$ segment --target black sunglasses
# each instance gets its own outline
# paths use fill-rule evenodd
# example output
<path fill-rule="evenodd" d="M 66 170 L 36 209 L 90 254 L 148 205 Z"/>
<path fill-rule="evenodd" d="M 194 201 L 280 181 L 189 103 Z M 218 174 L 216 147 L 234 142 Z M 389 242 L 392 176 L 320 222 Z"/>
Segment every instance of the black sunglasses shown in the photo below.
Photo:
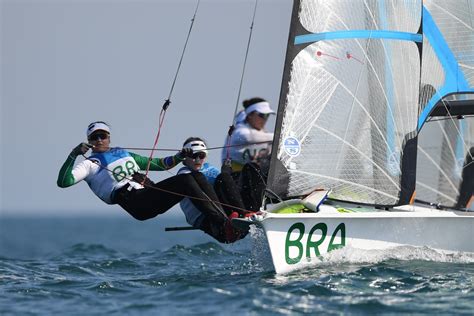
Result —
<path fill-rule="evenodd" d="M 206 158 L 206 153 L 202 152 L 197 152 L 199 153 L 194 153 L 192 156 L 193 159 L 200 158 L 198 159 L 202 159 L 201 160 Z"/>
<path fill-rule="evenodd" d="M 90 141 L 95 141 L 100 140 L 98 139 L 104 140 L 108 139 L 109 135 L 106 133 L 96 133 L 89 136 L 89 138 Z"/>
<path fill-rule="evenodd" d="M 256 112 L 259 117 L 263 119 L 268 119 L 268 118 L 270 114 L 265 114 L 257 112 Z"/>

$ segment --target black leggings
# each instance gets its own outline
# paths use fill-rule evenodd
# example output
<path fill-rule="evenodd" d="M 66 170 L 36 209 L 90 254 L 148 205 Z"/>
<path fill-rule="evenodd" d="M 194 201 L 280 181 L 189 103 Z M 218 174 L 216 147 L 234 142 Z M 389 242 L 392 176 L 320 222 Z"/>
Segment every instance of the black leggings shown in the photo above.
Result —
<path fill-rule="evenodd" d="M 193 173 L 177 175 L 137 190 L 134 189 L 128 190 L 128 185 L 116 191 L 113 201 L 117 203 L 137 220 L 147 220 L 165 212 L 178 203 L 185 197 L 190 198 L 199 210 L 215 223 L 223 226 L 227 219 L 223 210 L 218 204 L 211 202 L 218 200 L 211 186 L 202 186 L 201 184 L 207 182 L 204 176 L 198 172 L 191 172 Z"/>
<path fill-rule="evenodd" d="M 159 182 L 138 190 L 133 189 L 129 191 L 127 186 L 118 190 L 115 195 L 115 202 L 117 203 L 137 220 L 147 220 L 165 212 L 186 197 L 190 198 L 192 202 L 205 216 L 202 224 L 199 228 L 220 242 L 225 243 L 230 243 L 245 237 L 246 232 L 234 231 L 229 232 L 229 221 L 227 215 L 219 204 L 219 200 L 213 188 L 202 173 L 198 172 L 192 172 L 187 174 L 183 174 L 171 177 Z"/>
<path fill-rule="evenodd" d="M 216 204 L 222 203 L 221 207 L 225 210 L 225 220 L 227 221 L 230 214 L 234 211 L 236 211 L 241 214 L 244 214 L 244 206 L 237 187 L 229 173 L 221 173 L 216 179 L 214 186 L 214 189 L 204 176 L 195 178 L 201 188 L 205 191 L 207 196 L 212 200 L 217 202 Z M 230 223 L 223 223 L 222 220 L 217 220 L 205 214 L 205 216 L 199 228 L 220 242 L 225 243 L 232 243 L 246 236 L 248 232 L 242 231 L 229 227 Z M 197 200 L 191 200 L 194 205 L 200 210 L 202 211 L 195 201 Z"/>
<path fill-rule="evenodd" d="M 214 184 L 214 188 L 219 200 L 223 204 L 221 205 L 228 215 L 235 211 L 239 213 L 240 215 L 244 215 L 246 210 L 240 193 L 238 187 L 234 181 L 231 175 L 227 173 L 222 173 L 217 176 Z"/>
<path fill-rule="evenodd" d="M 244 166 L 240 174 L 239 185 L 241 189 L 240 190 L 243 202 L 247 210 L 254 211 L 259 211 L 262 203 L 264 191 L 266 186 L 266 176 L 261 170 L 259 166 L 255 163 L 248 163 L 244 165 Z"/>

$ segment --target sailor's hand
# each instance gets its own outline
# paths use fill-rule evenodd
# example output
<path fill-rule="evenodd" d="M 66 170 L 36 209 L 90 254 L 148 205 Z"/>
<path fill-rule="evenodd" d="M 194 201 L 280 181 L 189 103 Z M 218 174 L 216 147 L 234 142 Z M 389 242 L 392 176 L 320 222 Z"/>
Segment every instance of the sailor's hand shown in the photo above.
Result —
<path fill-rule="evenodd" d="M 270 151 L 267 149 L 260 149 L 260 150 L 256 156 L 254 158 L 253 162 L 258 163 L 256 164 L 261 165 L 263 161 L 264 164 L 265 162 L 265 161 L 270 159 Z"/>
<path fill-rule="evenodd" d="M 188 158 L 186 157 L 192 158 L 193 152 L 194 151 L 190 148 L 183 148 L 179 153 L 180 157 L 183 158 Z"/>
<path fill-rule="evenodd" d="M 230 159 L 226 159 L 223 163 L 221 167 L 221 173 L 225 173 L 230 174 L 233 172 L 232 167 L 232 160 Z"/>
<path fill-rule="evenodd" d="M 92 149 L 92 145 L 88 144 L 89 143 L 82 142 L 72 150 L 70 155 L 74 157 L 76 157 L 80 155 L 85 154 L 91 147 Z"/>

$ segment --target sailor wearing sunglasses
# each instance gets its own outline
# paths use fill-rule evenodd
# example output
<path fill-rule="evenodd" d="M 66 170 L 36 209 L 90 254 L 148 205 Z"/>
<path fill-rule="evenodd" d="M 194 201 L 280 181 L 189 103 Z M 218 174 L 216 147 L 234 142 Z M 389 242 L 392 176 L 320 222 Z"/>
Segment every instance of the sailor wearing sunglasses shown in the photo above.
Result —
<path fill-rule="evenodd" d="M 192 201 L 206 216 L 223 226 L 228 219 L 222 217 L 223 209 L 209 200 L 209 196 L 217 199 L 213 190 L 206 187 L 201 187 L 200 183 L 206 183 L 204 176 L 200 173 L 180 174 L 155 183 L 138 171 L 148 168 L 149 158 L 130 152 L 118 147 L 110 147 L 110 128 L 108 124 L 102 121 L 92 122 L 88 127 L 86 134 L 89 143 L 82 143 L 73 149 L 61 168 L 57 180 L 57 185 L 63 189 L 85 180 L 93 192 L 103 201 L 108 204 L 118 204 L 137 220 L 147 220 L 165 212 L 178 203 L 186 196 L 196 198 Z M 161 158 L 153 158 L 150 163 L 149 170 L 161 171 L 171 169 L 187 157 L 191 157 L 193 153 L 192 148 L 184 148 L 173 156 Z M 89 149 L 93 149 L 91 155 L 76 164 L 76 158 L 86 153 Z"/>
<path fill-rule="evenodd" d="M 178 171 L 178 175 L 182 174 L 197 173 L 203 174 L 207 183 L 200 183 L 201 187 L 207 187 L 207 191 L 213 190 L 218 198 L 216 204 L 223 203 L 222 208 L 226 211 L 221 215 L 226 218 L 244 217 L 246 213 L 244 210 L 244 206 L 237 187 L 229 173 L 221 173 L 220 170 L 206 162 L 208 152 L 206 144 L 203 139 L 196 137 L 190 137 L 183 143 L 183 149 L 187 148 L 192 149 L 193 153 L 192 157 L 187 157 L 183 162 L 184 166 Z M 234 229 L 228 220 L 224 226 L 219 222 L 217 222 L 202 212 L 192 199 L 185 198 L 179 203 L 188 223 L 194 227 L 202 230 L 219 241 L 229 243 L 243 238 L 248 233 Z"/>
<path fill-rule="evenodd" d="M 259 211 L 262 201 L 266 179 L 268 172 L 271 149 L 271 143 L 273 139 L 273 133 L 265 130 L 266 123 L 270 115 L 275 114 L 266 100 L 258 97 L 243 101 L 244 111 L 238 114 L 235 120 L 235 129 L 230 138 L 230 146 L 223 149 L 221 158 L 223 165 L 227 165 L 231 167 L 232 171 L 232 176 L 239 185 L 239 190 L 245 206 L 247 210 L 254 211 Z"/>
<path fill-rule="evenodd" d="M 230 157 L 232 172 L 241 172 L 244 165 L 251 162 L 258 163 L 260 159 L 268 157 L 271 150 L 271 142 L 273 139 L 273 133 L 265 130 L 266 123 L 270 115 L 275 113 L 271 108 L 269 103 L 264 99 L 256 97 L 248 100 L 243 101 L 244 110 L 236 117 L 235 128 L 231 136 L 230 147 L 223 149 L 221 158 L 223 163 Z"/>

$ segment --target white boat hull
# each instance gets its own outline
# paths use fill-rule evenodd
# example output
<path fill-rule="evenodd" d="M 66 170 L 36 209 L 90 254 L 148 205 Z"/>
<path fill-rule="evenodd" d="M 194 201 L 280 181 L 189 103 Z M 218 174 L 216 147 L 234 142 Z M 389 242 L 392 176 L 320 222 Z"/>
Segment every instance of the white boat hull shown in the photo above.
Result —
<path fill-rule="evenodd" d="M 282 214 L 265 213 L 250 220 L 255 224 L 264 228 L 267 237 L 274 267 L 276 273 L 283 273 L 291 271 L 309 262 L 313 258 L 323 255 L 330 251 L 347 246 L 357 249 L 369 250 L 374 249 L 387 249 L 399 246 L 426 246 L 436 250 L 455 252 L 474 252 L 474 212 L 463 212 L 443 211 L 411 206 L 389 211 L 374 210 L 370 212 L 350 213 L 339 213 L 334 207 L 323 205 L 320 213 Z"/>

